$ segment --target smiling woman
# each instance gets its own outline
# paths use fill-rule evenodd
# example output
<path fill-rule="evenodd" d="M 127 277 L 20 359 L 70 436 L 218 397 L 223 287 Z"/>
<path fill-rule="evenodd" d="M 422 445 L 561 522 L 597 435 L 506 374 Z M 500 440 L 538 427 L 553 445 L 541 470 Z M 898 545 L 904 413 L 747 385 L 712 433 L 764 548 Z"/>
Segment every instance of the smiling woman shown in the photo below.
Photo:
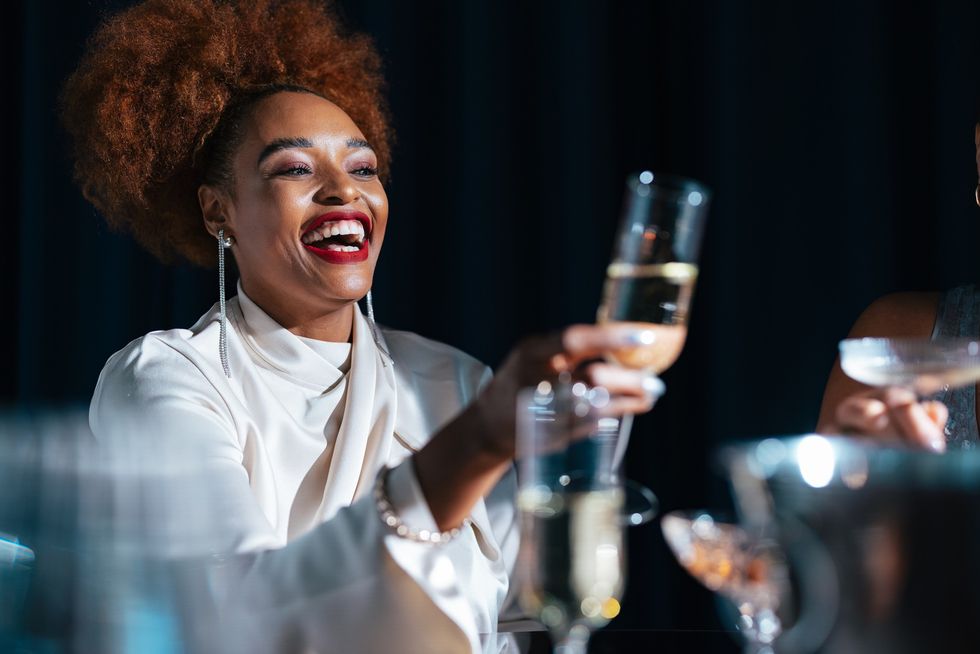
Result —
<path fill-rule="evenodd" d="M 241 274 L 237 297 L 213 306 L 191 329 L 152 332 L 125 347 L 106 362 L 89 410 L 92 430 L 110 453 L 127 453 L 136 475 L 155 485 L 176 460 L 205 479 L 194 509 L 207 512 L 207 539 L 192 538 L 184 526 L 186 488 L 141 493 L 154 551 L 177 557 L 219 553 L 234 556 L 239 574 L 222 575 L 228 651 L 314 650 L 336 652 L 443 652 L 481 649 L 480 635 L 495 632 L 508 593 L 517 544 L 513 475 L 515 395 L 519 389 L 567 371 L 610 390 L 609 414 L 647 412 L 655 399 L 645 374 L 593 361 L 609 349 L 644 341 L 649 336 L 630 326 L 573 326 L 550 336 L 530 338 L 515 347 L 493 380 L 487 368 L 464 353 L 414 334 L 379 328 L 356 305 L 369 292 L 390 213 L 384 187 L 390 141 L 377 56 L 364 36 L 346 35 L 332 15 L 310 0 L 235 2 L 214 0 L 149 0 L 105 22 L 62 95 L 64 121 L 75 142 L 76 175 L 84 193 L 115 227 L 127 229 L 154 254 L 209 265 L 230 251 Z"/>
<path fill-rule="evenodd" d="M 350 117 L 334 103 L 315 93 L 299 91 L 280 91 L 255 102 L 251 113 L 242 123 L 240 144 L 232 160 L 232 181 L 204 184 L 197 191 L 207 229 L 215 238 L 221 228 L 236 241 L 232 249 L 240 272 L 242 290 L 282 326 L 303 337 L 342 342 L 349 340 L 354 302 L 368 293 L 385 233 L 388 214 L 387 198 L 378 174 L 378 156 Z"/>

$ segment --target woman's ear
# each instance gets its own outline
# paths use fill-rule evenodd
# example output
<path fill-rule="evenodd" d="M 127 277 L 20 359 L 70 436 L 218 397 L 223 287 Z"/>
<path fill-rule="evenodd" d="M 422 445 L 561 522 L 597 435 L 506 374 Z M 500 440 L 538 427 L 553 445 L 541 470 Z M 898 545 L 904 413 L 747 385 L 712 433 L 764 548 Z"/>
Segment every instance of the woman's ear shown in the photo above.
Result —
<path fill-rule="evenodd" d="M 229 197 L 225 191 L 210 185 L 202 184 L 198 189 L 198 200 L 205 226 L 209 233 L 217 239 L 219 229 L 224 229 L 229 236 L 229 219 L 231 204 Z"/>

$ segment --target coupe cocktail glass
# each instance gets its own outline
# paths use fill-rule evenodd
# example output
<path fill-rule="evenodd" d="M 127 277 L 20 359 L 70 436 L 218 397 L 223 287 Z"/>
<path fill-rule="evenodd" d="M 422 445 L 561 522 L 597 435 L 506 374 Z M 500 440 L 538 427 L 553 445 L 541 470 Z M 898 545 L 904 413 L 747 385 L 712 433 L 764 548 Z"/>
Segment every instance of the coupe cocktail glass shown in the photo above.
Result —
<path fill-rule="evenodd" d="M 717 520 L 711 513 L 704 511 L 673 511 L 663 516 L 661 526 L 666 541 L 677 559 L 689 573 L 705 586 L 731 601 L 739 612 L 738 628 L 745 640 L 747 654 L 772 654 L 772 643 L 783 629 L 777 613 L 780 597 L 784 595 L 788 578 L 785 560 L 775 540 L 753 530 L 732 523 Z"/>

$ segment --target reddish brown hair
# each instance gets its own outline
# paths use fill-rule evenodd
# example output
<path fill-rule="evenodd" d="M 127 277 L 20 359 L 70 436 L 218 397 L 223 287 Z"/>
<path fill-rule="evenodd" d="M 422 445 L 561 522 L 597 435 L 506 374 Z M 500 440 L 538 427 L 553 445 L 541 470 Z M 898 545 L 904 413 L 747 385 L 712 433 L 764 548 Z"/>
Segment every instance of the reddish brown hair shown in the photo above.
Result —
<path fill-rule="evenodd" d="M 108 19 L 92 37 L 80 65 L 65 84 L 62 97 L 62 120 L 74 141 L 75 177 L 85 197 L 96 206 L 112 227 L 130 231 L 141 244 L 166 262 L 178 255 L 200 265 L 213 265 L 217 246 L 204 227 L 196 194 L 200 184 L 226 181 L 230 156 L 239 143 L 241 122 L 254 102 L 279 90 L 307 90 L 331 100 L 351 116 L 377 152 L 382 175 L 389 165 L 391 134 L 384 97 L 380 59 L 368 37 L 346 33 L 333 13 L 312 0 L 149 0 Z"/>

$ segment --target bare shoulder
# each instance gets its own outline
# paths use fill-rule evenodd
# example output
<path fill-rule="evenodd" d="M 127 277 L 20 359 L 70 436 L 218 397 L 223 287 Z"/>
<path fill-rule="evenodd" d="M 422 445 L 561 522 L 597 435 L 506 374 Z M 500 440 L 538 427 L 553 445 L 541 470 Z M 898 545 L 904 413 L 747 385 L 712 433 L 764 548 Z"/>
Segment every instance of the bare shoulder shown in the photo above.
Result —
<path fill-rule="evenodd" d="M 940 296 L 939 292 L 902 292 L 886 295 L 876 300 L 865 309 L 854 324 L 849 334 L 850 337 L 925 337 L 931 335 L 935 322 Z"/>

